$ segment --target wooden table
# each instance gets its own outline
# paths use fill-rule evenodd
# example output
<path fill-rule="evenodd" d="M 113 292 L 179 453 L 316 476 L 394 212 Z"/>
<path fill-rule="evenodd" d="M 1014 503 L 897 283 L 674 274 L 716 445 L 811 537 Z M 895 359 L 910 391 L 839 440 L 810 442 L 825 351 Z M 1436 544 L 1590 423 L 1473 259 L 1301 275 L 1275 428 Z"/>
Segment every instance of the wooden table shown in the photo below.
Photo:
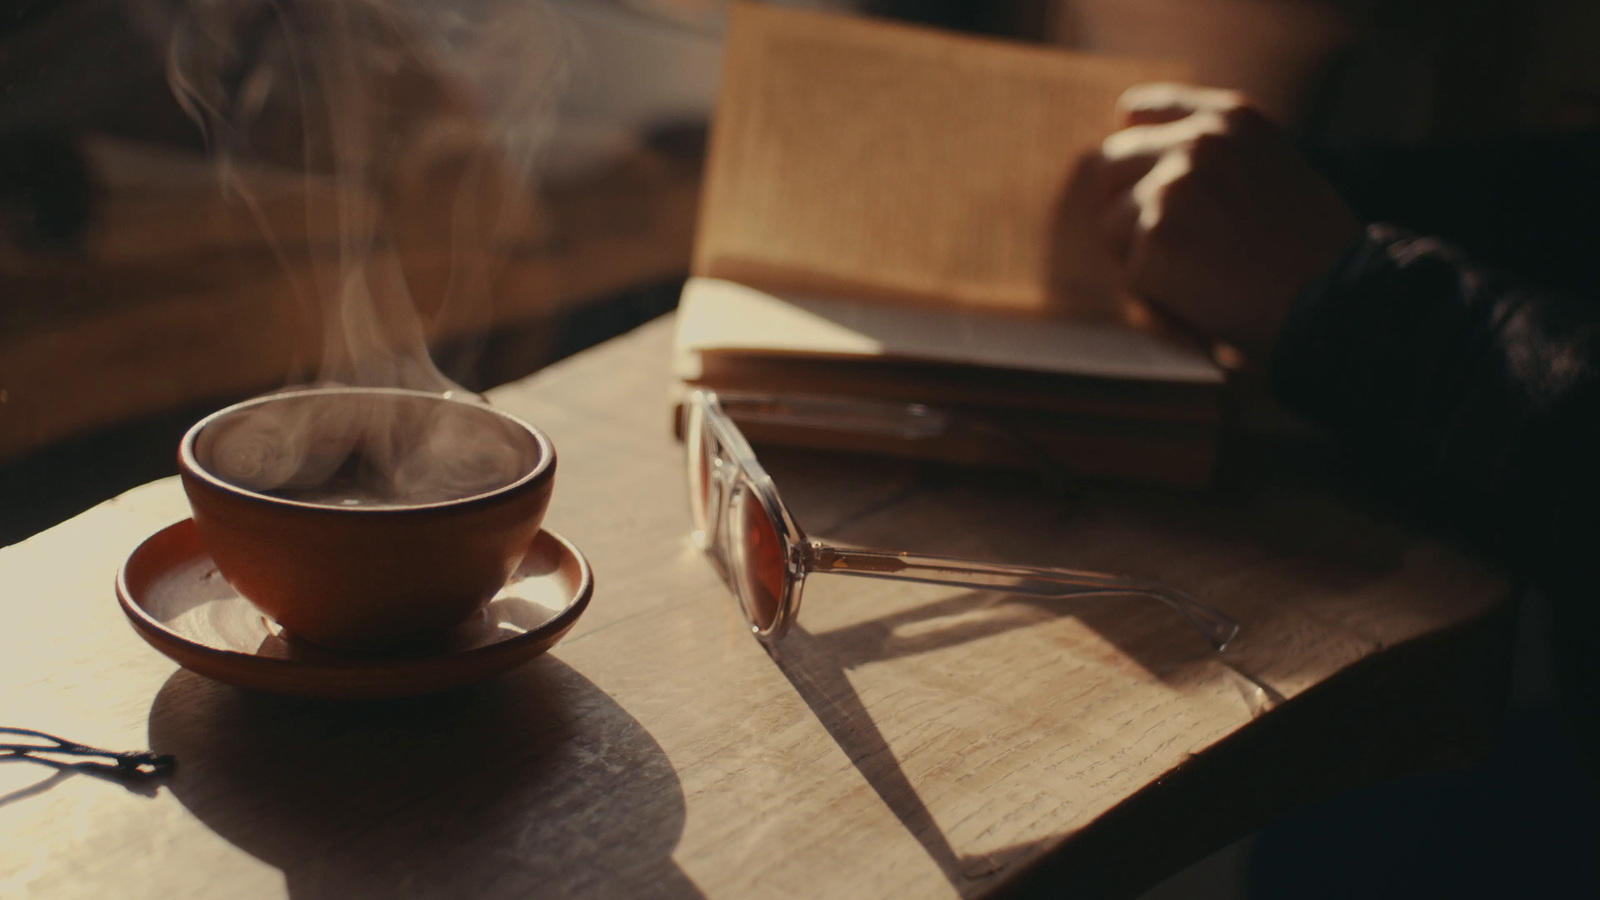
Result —
<path fill-rule="evenodd" d="M 1281 812 L 1346 785 L 1471 754 L 1495 728 L 1510 630 L 1506 581 L 1466 556 L 1286 467 L 1271 465 L 1208 497 L 1103 489 L 1063 507 L 1023 477 L 962 475 L 887 462 L 763 452 L 802 525 L 818 536 L 863 544 L 1136 573 L 1184 587 L 1245 623 L 1235 647 L 1217 655 L 1164 606 L 1127 597 L 1045 603 L 917 585 L 822 576 L 811 579 L 800 626 L 771 657 L 749 636 L 719 577 L 688 541 L 681 452 L 669 434 L 665 378 L 670 322 L 658 322 L 493 394 L 495 402 L 545 427 L 562 454 L 550 525 L 587 550 L 599 585 L 586 617 L 552 653 L 494 684 L 417 701 L 338 705 L 255 696 L 186 673 L 144 645 L 122 619 L 110 590 L 115 569 L 142 537 L 187 513 L 175 482 L 152 483 L 0 553 L 0 724 L 34 727 L 102 746 L 177 753 L 178 774 L 152 791 L 15 762 L 0 767 L 0 897 L 80 897 L 967 896 L 1061 886 L 1089 895 L 1133 893 Z"/>

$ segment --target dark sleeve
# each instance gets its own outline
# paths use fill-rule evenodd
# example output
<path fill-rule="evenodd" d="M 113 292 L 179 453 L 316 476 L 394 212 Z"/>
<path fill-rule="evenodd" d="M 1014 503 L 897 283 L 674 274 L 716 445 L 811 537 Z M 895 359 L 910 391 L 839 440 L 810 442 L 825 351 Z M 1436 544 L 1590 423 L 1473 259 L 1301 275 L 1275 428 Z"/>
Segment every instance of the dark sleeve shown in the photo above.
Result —
<path fill-rule="evenodd" d="M 1554 659 L 1572 731 L 1600 776 L 1600 456 L 1600 133 L 1422 147 L 1311 153 L 1362 219 L 1378 222 L 1338 265 L 1300 297 L 1274 355 L 1273 376 L 1280 398 L 1358 445 L 1377 476 L 1503 556 L 1552 600 Z"/>
<path fill-rule="evenodd" d="M 1600 305 L 1576 294 L 1541 290 L 1473 262 L 1451 243 L 1376 224 L 1333 270 L 1301 295 L 1275 351 L 1272 376 L 1277 393 L 1289 406 L 1325 424 L 1358 447 L 1377 467 L 1423 487 L 1433 504 L 1552 591 L 1594 593 L 1600 551 L 1600 361 Z"/>
<path fill-rule="evenodd" d="M 1516 273 L 1527 281 L 1600 300 L 1600 168 L 1600 131 L 1555 135 L 1524 135 L 1412 146 L 1308 147 L 1307 153 L 1363 221 L 1392 223 L 1416 233 L 1442 237 L 1463 250 L 1477 263 Z"/>

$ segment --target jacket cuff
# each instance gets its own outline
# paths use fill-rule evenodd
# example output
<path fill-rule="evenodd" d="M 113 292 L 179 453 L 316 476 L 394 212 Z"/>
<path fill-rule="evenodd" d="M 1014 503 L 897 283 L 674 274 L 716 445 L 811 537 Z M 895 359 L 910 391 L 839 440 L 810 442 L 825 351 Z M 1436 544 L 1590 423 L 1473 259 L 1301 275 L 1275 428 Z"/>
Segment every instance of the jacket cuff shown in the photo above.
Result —
<path fill-rule="evenodd" d="M 1274 391 L 1290 407 L 1359 441 L 1365 437 L 1399 443 L 1390 450 L 1424 446 L 1443 423 L 1429 421 L 1428 411 L 1417 411 L 1414 402 L 1463 373 L 1451 371 L 1476 354 L 1464 348 L 1482 349 L 1481 319 L 1470 307 L 1479 287 L 1469 282 L 1476 276 L 1458 250 L 1438 239 L 1418 236 L 1388 224 L 1371 225 L 1331 270 L 1303 291 L 1292 309 L 1269 363 Z"/>

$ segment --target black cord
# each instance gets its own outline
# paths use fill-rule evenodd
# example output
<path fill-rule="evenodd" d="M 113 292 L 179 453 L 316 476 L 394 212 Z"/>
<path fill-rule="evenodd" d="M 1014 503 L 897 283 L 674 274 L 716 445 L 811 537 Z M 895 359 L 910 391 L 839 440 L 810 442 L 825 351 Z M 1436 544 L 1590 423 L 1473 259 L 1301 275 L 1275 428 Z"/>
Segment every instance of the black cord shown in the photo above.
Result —
<path fill-rule="evenodd" d="M 15 758 L 39 763 L 60 769 L 78 769 L 125 779 L 147 779 L 168 775 L 176 769 L 175 756 L 144 751 L 118 752 L 94 748 L 38 731 L 0 726 L 0 733 L 35 739 L 41 743 L 0 743 L 0 759 Z M 75 761 L 63 763 L 55 756 L 68 757 Z"/>

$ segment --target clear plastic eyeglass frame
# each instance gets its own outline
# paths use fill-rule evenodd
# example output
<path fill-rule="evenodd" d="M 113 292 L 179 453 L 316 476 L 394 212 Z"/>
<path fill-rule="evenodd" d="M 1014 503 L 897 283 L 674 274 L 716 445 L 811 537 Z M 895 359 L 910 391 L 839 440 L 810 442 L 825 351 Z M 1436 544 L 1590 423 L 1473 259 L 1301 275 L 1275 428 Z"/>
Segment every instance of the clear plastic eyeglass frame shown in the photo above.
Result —
<path fill-rule="evenodd" d="M 685 438 L 690 502 L 697 545 L 707 553 L 737 597 L 753 634 L 763 642 L 774 643 L 785 635 L 797 617 L 806 576 L 822 572 L 1050 597 L 1124 595 L 1151 597 L 1176 610 L 1220 652 L 1240 630 L 1237 622 L 1179 590 L 1154 582 L 1078 570 L 991 563 L 957 558 L 836 546 L 808 538 L 795 521 L 745 438 L 713 392 L 696 390 L 686 400 Z M 782 548 L 783 574 L 765 599 L 747 541 L 736 539 L 762 524 L 748 518 L 763 515 Z M 875 412 L 871 401 L 841 400 L 840 417 L 868 421 L 876 415 L 885 430 L 918 425 L 938 414 L 924 407 L 884 408 Z M 799 405 L 819 425 L 829 400 L 812 397 Z M 766 415 L 793 406 L 773 397 Z"/>

